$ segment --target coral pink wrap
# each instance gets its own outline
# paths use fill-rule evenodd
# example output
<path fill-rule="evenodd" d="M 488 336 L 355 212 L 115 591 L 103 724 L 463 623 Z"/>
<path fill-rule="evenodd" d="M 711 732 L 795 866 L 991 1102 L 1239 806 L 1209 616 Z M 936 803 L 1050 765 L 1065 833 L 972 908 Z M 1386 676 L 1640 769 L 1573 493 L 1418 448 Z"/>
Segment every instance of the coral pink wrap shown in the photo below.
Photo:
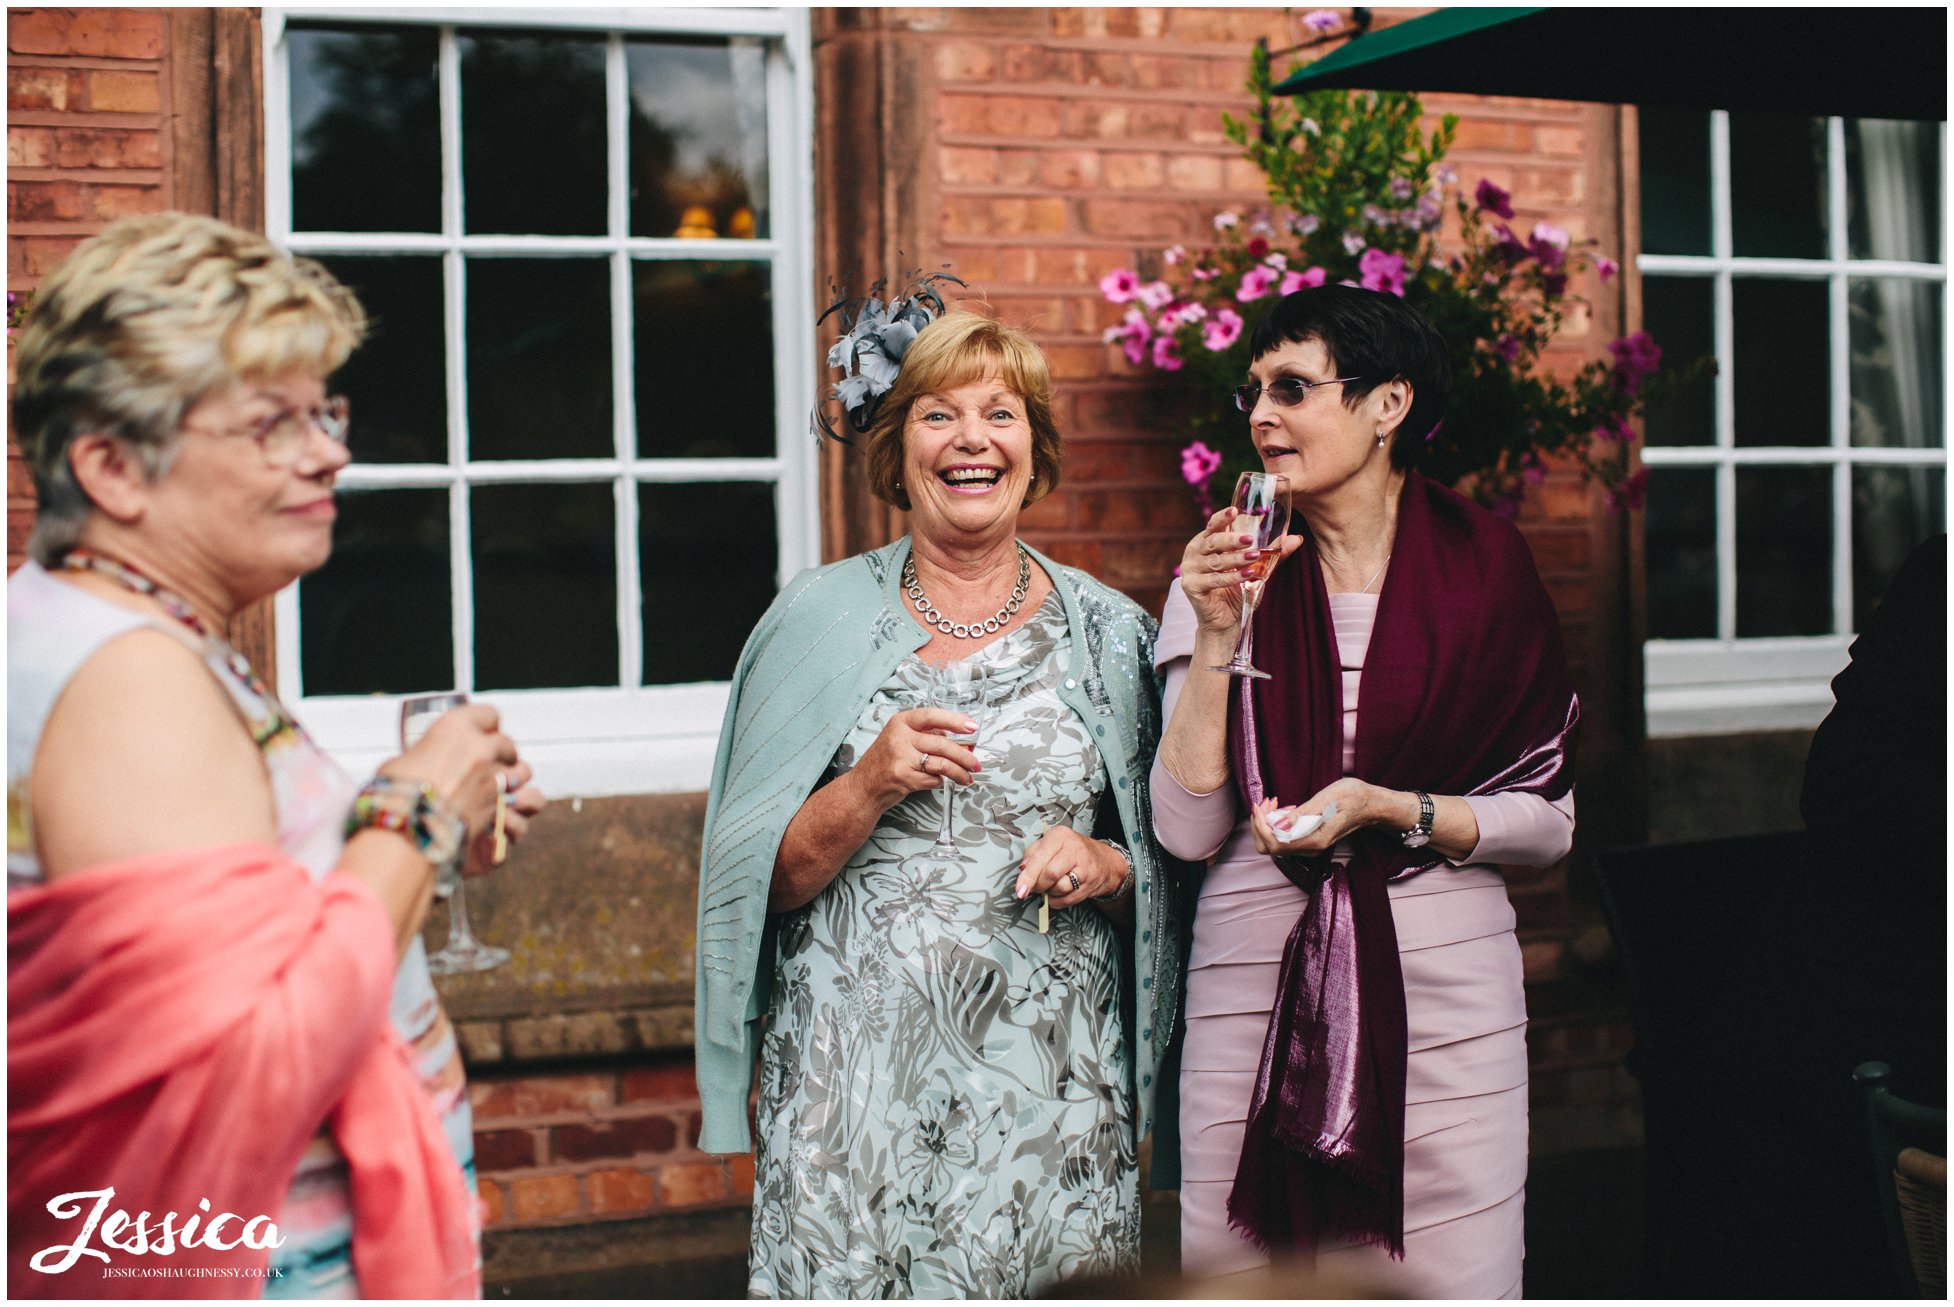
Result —
<path fill-rule="evenodd" d="M 143 1256 L 105 1249 L 99 1229 L 87 1246 L 111 1252 L 116 1267 L 171 1268 L 171 1276 L 104 1279 L 104 1262 L 84 1256 L 58 1275 L 29 1268 L 37 1251 L 75 1242 L 84 1221 L 52 1217 L 47 1205 L 56 1195 L 114 1187 L 108 1211 L 149 1212 L 152 1241 L 164 1215 L 275 1217 L 307 1142 L 326 1125 L 345 1157 L 353 1200 L 353 1259 L 362 1294 L 370 1297 L 443 1298 L 480 1296 L 465 1183 L 386 1013 L 396 958 L 392 926 L 369 887 L 338 872 L 319 883 L 269 845 L 241 843 L 123 860 L 10 894 L 8 902 L 9 1280 L 15 1296 L 257 1296 L 267 1250 L 186 1248 Z M 238 1278 L 172 1278 L 199 1266 L 247 1271 Z"/>

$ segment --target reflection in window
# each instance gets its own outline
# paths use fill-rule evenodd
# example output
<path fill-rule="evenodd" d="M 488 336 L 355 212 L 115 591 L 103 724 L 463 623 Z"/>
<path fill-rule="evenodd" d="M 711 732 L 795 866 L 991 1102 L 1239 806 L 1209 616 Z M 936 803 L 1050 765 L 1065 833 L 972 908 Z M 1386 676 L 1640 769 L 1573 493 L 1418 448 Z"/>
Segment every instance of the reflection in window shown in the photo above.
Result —
<path fill-rule="evenodd" d="M 426 692 L 454 688 L 448 496 L 442 488 L 340 492 L 332 558 L 324 567 L 301 580 L 298 592 L 302 640 L 301 677 L 304 695 Z"/>
<path fill-rule="evenodd" d="M 1829 443 L 1831 381 L 1826 283 L 1744 277 L 1733 282 L 1732 295 L 1735 317 L 1733 375 L 1736 444 L 1740 446 L 1821 446 Z"/>
<path fill-rule="evenodd" d="M 1645 511 L 1648 633 L 1653 639 L 1710 637 L 1716 634 L 1718 570 L 1716 540 L 1715 473 L 1709 469 L 1651 469 Z"/>
<path fill-rule="evenodd" d="M 1826 254 L 1826 120 L 1799 116 L 1733 113 L 1729 117 L 1733 253 L 1740 257 L 1824 258 Z"/>
<path fill-rule="evenodd" d="M 1833 529 L 1830 467 L 1818 466 L 1736 468 L 1737 637 L 1743 637 L 1821 635 L 1833 630 L 1831 573 Z"/>
<path fill-rule="evenodd" d="M 638 447 L 642 457 L 771 457 L 776 453 L 774 366 L 769 269 L 765 264 L 650 260 L 633 262 Z"/>
<path fill-rule="evenodd" d="M 765 45 L 750 38 L 716 40 L 633 40 L 625 43 L 630 95 L 630 229 L 633 236 L 751 239 L 769 236 Z"/>
<path fill-rule="evenodd" d="M 1844 123 L 1849 215 L 1849 250 L 1851 258 L 1932 262 L 1942 259 L 1942 179 L 1941 150 L 1942 124 L 1906 121 L 1849 119 Z"/>
<path fill-rule="evenodd" d="M 475 685 L 482 690 L 617 685 L 618 653 L 614 500 L 610 484 L 540 485 L 476 486 L 471 493 L 472 548 L 474 557 Z"/>
<path fill-rule="evenodd" d="M 1892 279 L 1856 279 L 1848 284 L 1852 444 L 1863 447 L 1943 448 L 1943 287 L 1937 283 Z"/>
<path fill-rule="evenodd" d="M 292 226 L 294 230 L 435 232 L 440 228 L 441 157 L 436 68 L 437 34 L 433 29 L 400 27 L 331 28 L 294 25 L 288 29 L 292 172 Z"/>
<path fill-rule="evenodd" d="M 599 235 L 606 230 L 606 145 L 604 41 L 570 36 L 470 33 L 460 38 L 461 62 L 463 208 L 465 229 L 472 233 Z"/>
<path fill-rule="evenodd" d="M 357 463 L 445 463 L 448 456 L 441 262 L 438 257 L 419 256 L 381 257 L 332 255 L 320 260 L 357 295 L 368 317 L 368 337 L 333 380 L 333 388 L 351 397 L 354 417 L 348 444 Z"/>
<path fill-rule="evenodd" d="M 530 259 L 474 258 L 467 260 L 467 366 L 471 457 L 486 460 L 609 456 L 613 451 L 610 295 L 608 263 L 600 259 Z"/>
<path fill-rule="evenodd" d="M 727 680 L 748 635 L 777 591 L 778 529 L 773 485 L 763 483 L 650 484 L 639 487 L 645 685 Z M 709 548 L 711 575 L 702 577 L 696 561 Z"/>

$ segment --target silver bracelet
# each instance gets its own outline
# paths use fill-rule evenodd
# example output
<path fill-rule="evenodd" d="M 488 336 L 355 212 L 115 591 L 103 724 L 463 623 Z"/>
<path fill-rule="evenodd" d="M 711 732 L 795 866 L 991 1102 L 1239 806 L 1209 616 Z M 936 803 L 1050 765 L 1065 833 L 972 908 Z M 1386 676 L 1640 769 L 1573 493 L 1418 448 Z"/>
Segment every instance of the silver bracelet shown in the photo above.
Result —
<path fill-rule="evenodd" d="M 1095 896 L 1095 902 L 1117 902 L 1127 895 L 1135 875 L 1132 856 L 1124 846 L 1112 840 L 1102 838 L 1097 841 L 1117 852 L 1127 866 L 1126 874 L 1117 888 L 1106 894 Z"/>

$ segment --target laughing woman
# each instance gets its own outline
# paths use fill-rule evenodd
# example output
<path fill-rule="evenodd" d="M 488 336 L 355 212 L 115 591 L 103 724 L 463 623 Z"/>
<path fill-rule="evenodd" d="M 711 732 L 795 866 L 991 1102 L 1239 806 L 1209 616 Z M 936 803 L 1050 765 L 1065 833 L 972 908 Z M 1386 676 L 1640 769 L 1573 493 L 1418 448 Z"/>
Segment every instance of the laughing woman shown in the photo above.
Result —
<path fill-rule="evenodd" d="M 736 669 L 709 801 L 700 902 L 698 1067 L 707 1151 L 743 1151 L 756 1043 L 761 1077 L 750 1293 L 764 1297 L 1023 1297 L 1070 1276 L 1138 1268 L 1137 1140 L 1145 1134 L 1178 972 L 1145 795 L 1158 721 L 1150 619 L 1125 597 L 1018 542 L 1019 512 L 1056 485 L 1060 454 L 1045 360 L 1025 335 L 974 315 L 954 312 L 919 332 L 866 432 L 865 467 L 875 493 L 911 516 L 909 537 L 795 579 L 761 620 Z M 982 734 L 975 747 L 951 737 L 969 728 L 965 713 L 927 705 L 935 669 L 962 664 L 979 674 Z M 953 803 L 957 858 L 932 853 L 945 801 Z"/>

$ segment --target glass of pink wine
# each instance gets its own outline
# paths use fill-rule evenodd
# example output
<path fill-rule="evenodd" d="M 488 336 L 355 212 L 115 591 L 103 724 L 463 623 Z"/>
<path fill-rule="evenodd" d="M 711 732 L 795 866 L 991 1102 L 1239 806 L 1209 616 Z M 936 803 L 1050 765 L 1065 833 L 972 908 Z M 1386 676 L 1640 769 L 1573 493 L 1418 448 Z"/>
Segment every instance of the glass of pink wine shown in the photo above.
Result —
<path fill-rule="evenodd" d="M 1270 674 L 1251 665 L 1252 617 L 1268 575 L 1278 559 L 1276 544 L 1288 530 L 1290 514 L 1288 479 L 1280 474 L 1261 472 L 1243 472 L 1238 480 L 1231 503 L 1239 511 L 1229 530 L 1252 537 L 1251 547 L 1261 552 L 1246 568 L 1241 587 L 1242 614 L 1234 654 L 1228 662 L 1211 669 L 1242 677 L 1268 679 Z"/>

